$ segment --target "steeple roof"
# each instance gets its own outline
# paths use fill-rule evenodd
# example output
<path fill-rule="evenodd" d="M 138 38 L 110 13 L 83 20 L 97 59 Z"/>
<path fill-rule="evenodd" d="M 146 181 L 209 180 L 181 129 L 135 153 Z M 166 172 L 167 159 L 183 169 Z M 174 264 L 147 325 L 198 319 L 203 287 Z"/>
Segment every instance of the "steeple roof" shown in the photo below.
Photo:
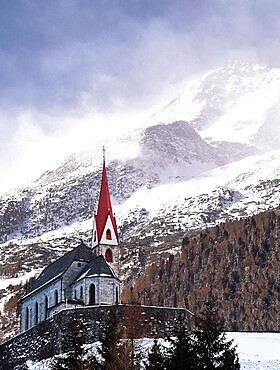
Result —
<path fill-rule="evenodd" d="M 118 236 L 117 231 L 116 221 L 114 216 L 113 214 L 110 196 L 107 178 L 105 159 L 105 154 L 103 158 L 103 163 L 102 178 L 100 192 L 98 207 L 97 213 L 95 217 L 96 221 L 96 224 L 98 240 L 100 240 L 102 236 L 108 216 L 110 217 L 116 236 Z"/>

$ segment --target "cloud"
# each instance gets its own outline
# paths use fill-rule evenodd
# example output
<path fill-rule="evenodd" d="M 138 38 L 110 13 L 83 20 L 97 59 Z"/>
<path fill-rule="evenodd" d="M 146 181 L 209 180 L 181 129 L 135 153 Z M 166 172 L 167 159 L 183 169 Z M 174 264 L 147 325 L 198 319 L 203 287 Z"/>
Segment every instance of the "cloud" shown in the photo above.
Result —
<path fill-rule="evenodd" d="M 90 140 L 102 139 L 107 134 L 115 135 L 126 130 L 144 125 L 154 106 L 163 105 L 186 86 L 193 76 L 215 68 L 228 59 L 239 59 L 279 66 L 280 26 L 277 18 L 280 5 L 277 1 L 224 0 L 194 1 L 177 0 L 157 2 L 153 0 L 78 1 L 74 0 L 48 1 L 22 0 L 17 2 L 2 4 L 0 16 L 0 61 L 0 135 L 1 139 L 0 154 L 1 188 L 8 179 L 14 184 L 34 176 L 63 156 L 82 147 L 83 143 L 90 145 Z"/>
<path fill-rule="evenodd" d="M 37 178 L 45 171 L 56 167 L 68 155 L 81 151 L 95 149 L 96 145 L 100 145 L 100 153 L 102 146 L 102 141 L 106 142 L 110 138 L 117 137 L 126 132 L 128 127 L 132 130 L 143 125 L 147 120 L 147 115 L 136 113 L 130 113 L 125 116 L 121 113 L 115 113 L 106 115 L 88 107 L 87 103 L 85 103 L 85 109 L 76 113 L 75 115 L 58 112 L 52 115 L 33 110 L 27 110 L 14 113 L 10 117 L 0 112 L 0 118 L 1 122 L 0 129 L 1 143 L 0 148 L 0 193 Z M 9 123 L 13 121 L 16 130 L 5 130 L 5 123 Z M 56 124 L 57 128 L 53 133 L 50 129 L 47 133 L 45 128 Z M 40 126 L 36 123 L 40 121 Z"/>

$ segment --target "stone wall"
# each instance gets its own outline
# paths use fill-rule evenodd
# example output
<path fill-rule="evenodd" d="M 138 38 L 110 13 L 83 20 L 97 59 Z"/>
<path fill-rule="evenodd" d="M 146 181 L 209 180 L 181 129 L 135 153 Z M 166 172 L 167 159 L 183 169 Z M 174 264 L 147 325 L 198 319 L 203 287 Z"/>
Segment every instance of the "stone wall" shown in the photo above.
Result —
<path fill-rule="evenodd" d="M 153 307 L 144 306 L 120 305 L 118 306 L 107 306 L 70 309 L 64 310 L 47 320 L 24 332 L 0 346 L 0 370 L 13 370 L 24 363 L 28 360 L 39 360 L 51 357 L 56 354 L 63 352 L 63 347 L 64 337 L 70 334 L 71 327 L 71 323 L 74 317 L 78 319 L 84 334 L 85 342 L 90 343 L 98 340 L 107 320 L 109 311 L 115 312 L 121 327 L 127 328 L 129 324 L 129 316 L 131 316 L 133 322 L 137 322 L 137 328 L 141 328 L 137 331 L 136 336 L 141 337 L 147 337 L 162 336 L 167 334 L 172 334 L 176 318 L 183 315 L 188 326 L 192 325 L 193 318 L 185 309 Z"/>

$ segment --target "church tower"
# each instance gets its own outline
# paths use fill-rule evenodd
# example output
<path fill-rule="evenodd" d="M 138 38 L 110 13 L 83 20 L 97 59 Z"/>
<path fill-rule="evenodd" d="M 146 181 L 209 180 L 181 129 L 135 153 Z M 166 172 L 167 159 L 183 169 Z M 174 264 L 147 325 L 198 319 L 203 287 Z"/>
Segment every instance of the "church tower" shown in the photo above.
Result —
<path fill-rule="evenodd" d="M 93 227 L 92 246 L 94 254 L 97 256 L 103 255 L 107 263 L 108 263 L 118 277 L 119 263 L 119 246 L 117 229 L 116 222 L 113 212 L 111 202 L 108 184 L 106 171 L 105 156 L 105 150 L 103 146 L 103 165 L 102 176 L 99 199 L 97 213 L 94 217 L 93 223 Z"/>

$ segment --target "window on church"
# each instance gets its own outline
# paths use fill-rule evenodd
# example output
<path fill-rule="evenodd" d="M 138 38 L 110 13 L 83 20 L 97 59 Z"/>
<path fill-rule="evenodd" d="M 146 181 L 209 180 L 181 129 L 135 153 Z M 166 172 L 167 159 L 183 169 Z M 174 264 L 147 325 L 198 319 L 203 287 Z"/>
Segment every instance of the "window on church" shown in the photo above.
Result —
<path fill-rule="evenodd" d="M 94 243 L 96 240 L 96 231 L 94 231 Z"/>
<path fill-rule="evenodd" d="M 83 286 L 81 286 L 80 289 L 80 299 L 83 299 Z"/>
<path fill-rule="evenodd" d="M 89 288 L 89 304 L 91 305 L 95 305 L 96 303 L 96 297 L 95 284 L 91 284 Z"/>
<path fill-rule="evenodd" d="M 81 267 L 82 266 L 81 262 L 78 262 L 77 265 L 77 267 Z"/>
<path fill-rule="evenodd" d="M 77 297 L 77 292 L 75 288 L 74 294 L 74 298 L 76 301 Z"/>
<path fill-rule="evenodd" d="M 54 295 L 54 305 L 57 305 L 58 303 L 58 292 L 59 291 L 55 290 Z"/>
<path fill-rule="evenodd" d="M 39 324 L 38 323 L 39 313 L 38 307 L 38 303 L 36 301 L 35 306 L 35 325 Z"/>
<path fill-rule="evenodd" d="M 105 253 L 105 258 L 107 262 L 113 262 L 113 258 L 111 249 L 107 249 Z"/>
<path fill-rule="evenodd" d="M 112 230 L 108 229 L 106 231 L 106 238 L 107 240 L 111 240 L 112 238 L 111 231 Z"/>
<path fill-rule="evenodd" d="M 28 330 L 29 326 L 29 309 L 27 306 L 25 313 L 25 330 Z"/>
<path fill-rule="evenodd" d="M 116 298 L 115 296 L 116 300 L 115 298 L 115 304 L 118 305 L 119 304 L 118 291 L 118 287 L 116 287 Z"/>
<path fill-rule="evenodd" d="M 49 297 L 45 296 L 45 319 L 47 319 L 48 315 L 48 298 Z"/>

